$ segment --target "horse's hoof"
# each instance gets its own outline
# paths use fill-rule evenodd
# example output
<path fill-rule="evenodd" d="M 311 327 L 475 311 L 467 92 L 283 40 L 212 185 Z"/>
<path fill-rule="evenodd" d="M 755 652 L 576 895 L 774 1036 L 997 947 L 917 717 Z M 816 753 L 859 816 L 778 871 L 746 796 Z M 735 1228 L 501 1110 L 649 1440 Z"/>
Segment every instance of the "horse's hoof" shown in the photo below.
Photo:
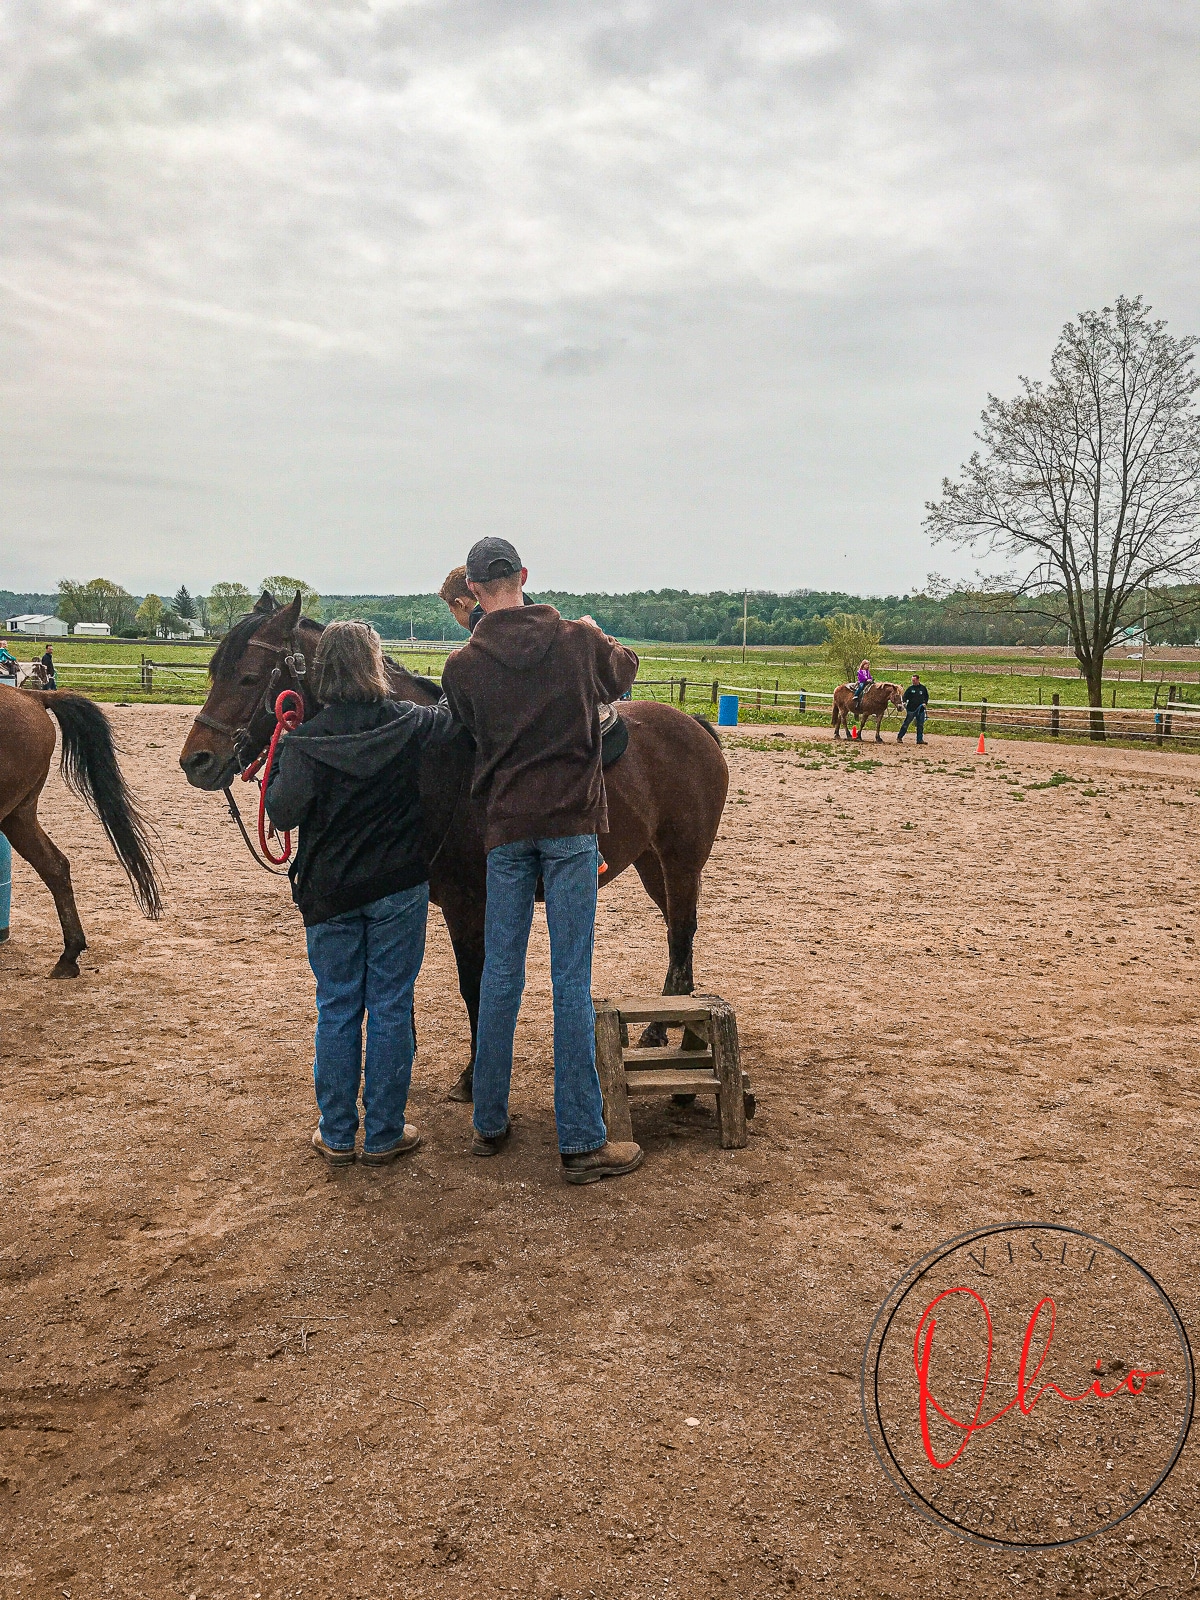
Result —
<path fill-rule="evenodd" d="M 446 1098 L 451 1101 L 469 1104 L 473 1102 L 473 1072 L 472 1068 L 466 1068 L 448 1092 Z"/>
<path fill-rule="evenodd" d="M 50 979 L 64 979 L 77 978 L 79 974 L 78 961 L 62 957 L 50 974 Z"/>

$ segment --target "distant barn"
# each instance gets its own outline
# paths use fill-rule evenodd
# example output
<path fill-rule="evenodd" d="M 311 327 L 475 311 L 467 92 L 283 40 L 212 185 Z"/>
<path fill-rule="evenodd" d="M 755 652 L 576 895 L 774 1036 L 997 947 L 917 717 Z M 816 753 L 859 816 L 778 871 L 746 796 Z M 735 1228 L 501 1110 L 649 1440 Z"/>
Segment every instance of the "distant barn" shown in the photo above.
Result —
<path fill-rule="evenodd" d="M 28 614 L 7 619 L 7 631 L 39 637 L 66 637 L 69 631 L 67 623 L 58 617 L 38 614 Z"/>

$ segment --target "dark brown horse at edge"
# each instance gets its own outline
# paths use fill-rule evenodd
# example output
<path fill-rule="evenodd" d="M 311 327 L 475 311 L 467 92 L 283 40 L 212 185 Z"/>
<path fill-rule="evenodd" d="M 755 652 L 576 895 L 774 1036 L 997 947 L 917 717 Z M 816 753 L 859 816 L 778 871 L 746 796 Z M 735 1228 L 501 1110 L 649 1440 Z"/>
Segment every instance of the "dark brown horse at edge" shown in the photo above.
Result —
<path fill-rule="evenodd" d="M 841 737 L 840 730 L 843 725 L 849 738 L 851 718 L 865 727 L 871 718 L 875 717 L 875 742 L 882 742 L 881 723 L 890 706 L 902 709 L 903 703 L 900 685 L 888 682 L 871 683 L 864 692 L 861 705 L 856 712 L 854 702 L 854 686 L 846 684 L 838 686 L 833 693 L 832 722 L 835 740 Z"/>
<path fill-rule="evenodd" d="M 38 802 L 49 773 L 55 747 L 55 733 L 48 712 L 58 721 L 62 737 L 61 769 L 64 780 L 98 817 L 131 883 L 138 904 L 147 917 L 158 918 L 161 907 L 148 831 L 133 803 L 118 764 L 110 725 L 104 713 L 88 697 L 66 691 L 46 692 L 0 686 L 0 828 L 13 848 L 36 871 L 53 896 L 63 935 L 64 949 L 50 976 L 57 978 L 78 977 L 78 958 L 87 944 L 74 896 L 69 861 L 44 832 L 38 818 Z"/>
<path fill-rule="evenodd" d="M 631 865 L 667 923 L 669 964 L 663 993 L 673 995 L 693 993 L 693 950 L 701 873 L 711 851 L 727 795 L 728 771 L 717 737 L 703 720 L 654 701 L 625 702 L 619 710 L 629 729 L 628 748 L 605 773 L 610 828 L 598 841 L 607 869 L 600 880 L 603 888 Z M 265 592 L 253 611 L 230 629 L 211 659 L 209 694 L 181 751 L 180 764 L 191 785 L 211 792 L 228 788 L 237 772 L 265 748 L 275 725 L 273 707 L 279 691 L 296 688 L 303 695 L 306 718 L 320 708 L 310 687 L 311 664 L 322 626 L 300 615 L 300 596 L 282 609 Z M 421 781 L 431 897 L 441 908 L 454 949 L 460 990 L 471 1025 L 471 1059 L 451 1093 L 453 1098 L 470 1100 L 484 949 L 486 865 L 483 805 L 470 794 L 475 752 L 465 731 L 450 745 L 422 756 Z M 441 694 L 437 684 L 391 661 L 388 669 L 396 697 L 422 704 L 435 703 Z"/>

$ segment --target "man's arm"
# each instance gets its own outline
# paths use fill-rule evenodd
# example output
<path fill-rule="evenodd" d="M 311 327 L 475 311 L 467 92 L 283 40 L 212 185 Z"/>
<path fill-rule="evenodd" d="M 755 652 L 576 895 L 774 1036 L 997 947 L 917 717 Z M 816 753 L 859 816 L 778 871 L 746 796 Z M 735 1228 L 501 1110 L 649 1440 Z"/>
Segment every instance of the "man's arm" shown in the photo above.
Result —
<path fill-rule="evenodd" d="M 595 663 L 596 680 L 602 697 L 610 702 L 620 698 L 635 682 L 640 660 L 635 653 L 603 632 L 591 617 L 578 619 L 593 628 L 599 636 L 596 642 Z"/>
<path fill-rule="evenodd" d="M 468 695 L 464 693 L 462 686 L 456 682 L 455 655 L 459 652 L 454 652 L 447 659 L 443 668 L 442 681 L 442 691 L 450 711 L 455 719 L 467 728 L 471 735 L 475 737 L 475 723 L 472 706 Z"/>
<path fill-rule="evenodd" d="M 315 796 L 314 764 L 293 747 L 289 736 L 285 735 L 279 742 L 275 761 L 266 792 L 265 809 L 270 820 L 277 828 L 290 829 L 300 825 Z"/>

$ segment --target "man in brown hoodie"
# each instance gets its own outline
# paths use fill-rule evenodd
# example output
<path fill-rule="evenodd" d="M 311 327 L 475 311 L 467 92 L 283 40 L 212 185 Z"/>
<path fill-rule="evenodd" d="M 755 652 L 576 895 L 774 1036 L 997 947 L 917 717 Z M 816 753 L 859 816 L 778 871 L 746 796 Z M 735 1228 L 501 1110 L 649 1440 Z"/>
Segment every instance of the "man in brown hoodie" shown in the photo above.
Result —
<path fill-rule="evenodd" d="M 599 705 L 619 698 L 635 681 L 638 658 L 588 620 L 567 621 L 551 606 L 524 603 L 522 591 L 528 575 L 515 549 L 505 539 L 487 538 L 474 545 L 467 559 L 466 582 L 484 611 L 467 644 L 447 659 L 442 682 L 450 706 L 476 739 L 474 794 L 486 797 L 488 866 L 484 964 L 474 1075 L 474 1154 L 491 1157 L 510 1136 L 508 1109 L 515 1028 L 525 981 L 525 961 L 537 880 L 543 879 L 550 941 L 554 1012 L 555 1110 L 563 1174 L 568 1183 L 588 1183 L 634 1170 L 643 1158 L 638 1144 L 607 1142 L 595 1056 L 591 977 L 599 857 L 596 836 L 608 826 L 601 758 Z"/>

